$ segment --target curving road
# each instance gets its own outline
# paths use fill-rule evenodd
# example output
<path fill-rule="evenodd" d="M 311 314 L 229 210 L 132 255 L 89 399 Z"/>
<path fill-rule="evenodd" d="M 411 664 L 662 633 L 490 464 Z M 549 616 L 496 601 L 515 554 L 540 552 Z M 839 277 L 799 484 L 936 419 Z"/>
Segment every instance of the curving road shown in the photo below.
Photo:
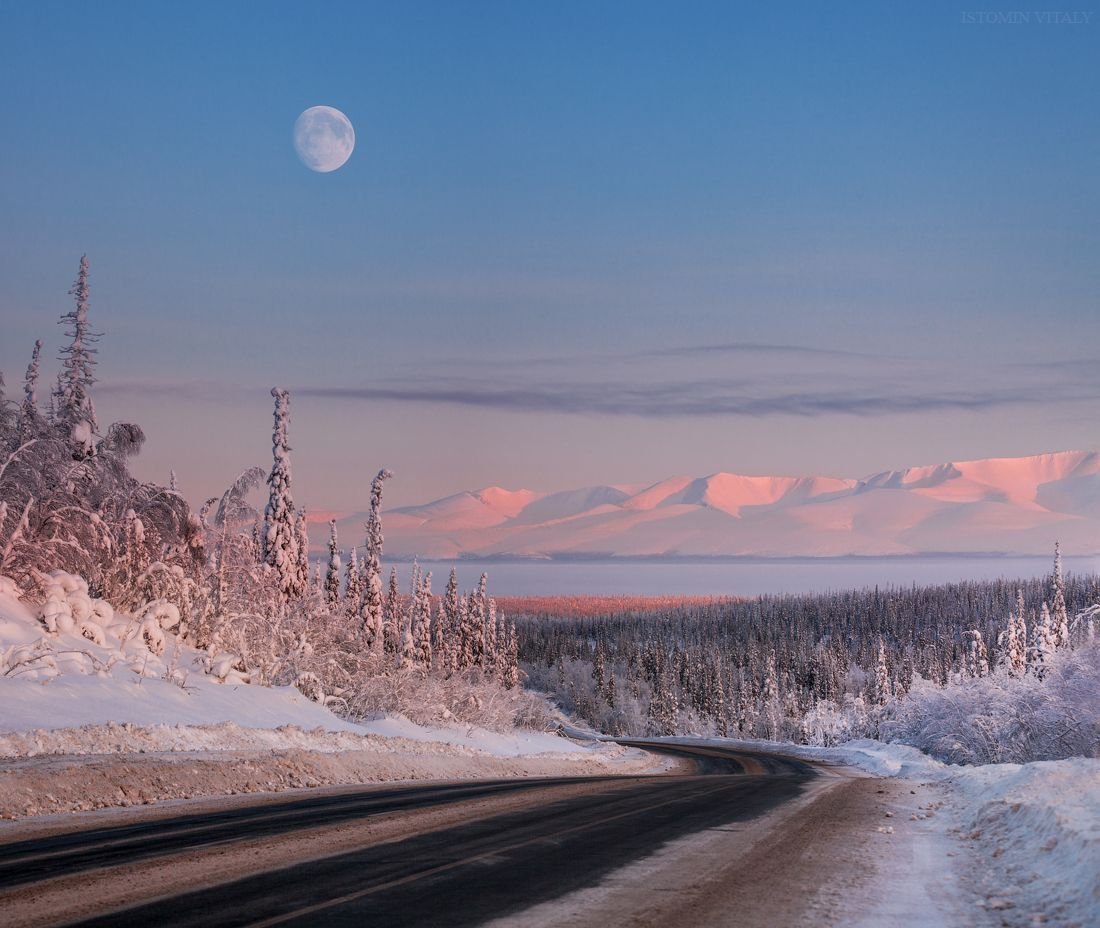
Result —
<path fill-rule="evenodd" d="M 304 860 L 234 878 L 214 877 L 203 887 L 144 902 L 140 891 L 90 917 L 66 923 L 90 926 L 268 926 L 279 925 L 466 926 L 509 917 L 599 885 L 613 874 L 686 837 L 705 832 L 736 840 L 737 825 L 762 818 L 805 794 L 819 774 L 812 765 L 774 755 L 708 746 L 624 742 L 677 756 L 688 773 L 668 776 L 515 780 L 371 789 L 242 807 L 115 828 L 102 828 L 0 846 L 0 910 L 6 893 L 59 891 L 79 876 L 92 888 L 136 867 L 179 868 L 196 855 L 248 846 L 300 842 L 319 828 L 346 835 L 363 829 L 361 844 L 329 855 L 303 850 Z M 395 840 L 371 832 L 375 822 L 453 805 L 471 812 L 434 828 L 429 824 Z"/>

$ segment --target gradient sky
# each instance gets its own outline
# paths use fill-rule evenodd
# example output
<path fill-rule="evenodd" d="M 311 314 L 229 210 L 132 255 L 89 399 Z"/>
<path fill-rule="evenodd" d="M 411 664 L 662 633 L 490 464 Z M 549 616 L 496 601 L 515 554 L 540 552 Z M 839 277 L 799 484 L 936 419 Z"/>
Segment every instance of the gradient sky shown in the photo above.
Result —
<path fill-rule="evenodd" d="M 386 490 L 392 506 L 492 484 L 545 490 L 723 471 L 856 475 L 917 463 L 1100 446 L 1100 15 L 1075 25 L 965 23 L 960 4 L 685 3 L 59 3 L 0 0 L 0 368 L 15 393 L 35 337 L 54 355 L 80 253 L 91 258 L 93 323 L 101 332 L 99 418 L 136 420 L 150 437 L 138 469 L 162 481 L 171 466 L 193 500 L 218 492 L 247 464 L 269 465 L 271 385 L 291 389 L 296 500 L 313 509 L 363 506 L 370 477 L 383 464 L 398 473 Z M 315 103 L 341 108 L 356 125 L 357 149 L 343 170 L 315 175 L 296 160 L 290 134 L 298 112 Z"/>

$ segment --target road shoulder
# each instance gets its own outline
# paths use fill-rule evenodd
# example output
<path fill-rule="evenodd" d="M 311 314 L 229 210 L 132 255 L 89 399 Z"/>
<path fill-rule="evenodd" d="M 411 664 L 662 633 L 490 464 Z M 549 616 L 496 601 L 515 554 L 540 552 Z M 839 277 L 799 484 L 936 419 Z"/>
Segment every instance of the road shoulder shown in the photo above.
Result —
<path fill-rule="evenodd" d="M 801 797 L 760 818 L 704 831 L 666 846 L 660 852 L 615 872 L 600 885 L 492 922 L 493 928 L 600 928 L 609 924 L 627 924 L 641 928 L 668 926 L 736 926 L 740 928 L 809 925 L 854 925 L 878 928 L 956 925 L 979 926 L 1000 924 L 972 904 L 957 875 L 964 869 L 944 865 L 944 860 L 963 862 L 959 850 L 939 828 L 916 816 L 921 807 L 939 803 L 937 788 L 904 781 L 870 778 L 836 770 L 808 784 Z"/>

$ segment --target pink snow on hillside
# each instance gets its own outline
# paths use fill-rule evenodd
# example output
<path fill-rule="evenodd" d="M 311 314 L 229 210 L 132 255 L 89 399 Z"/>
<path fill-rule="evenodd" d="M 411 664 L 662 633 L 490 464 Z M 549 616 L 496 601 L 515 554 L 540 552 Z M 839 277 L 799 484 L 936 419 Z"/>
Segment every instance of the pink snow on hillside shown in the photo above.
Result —
<path fill-rule="evenodd" d="M 672 477 L 647 487 L 605 485 L 551 493 L 493 488 L 456 494 L 424 505 L 392 510 L 386 514 L 387 552 L 390 556 L 436 558 L 509 556 L 533 557 L 822 556 L 874 556 L 931 553 L 1046 555 L 1057 538 L 1078 555 L 1100 552 L 1100 452 L 1071 451 L 1030 456 L 953 462 L 879 473 L 860 480 L 821 476 L 799 477 L 718 473 L 702 478 Z M 363 520 L 360 513 L 346 518 L 350 530 Z"/>

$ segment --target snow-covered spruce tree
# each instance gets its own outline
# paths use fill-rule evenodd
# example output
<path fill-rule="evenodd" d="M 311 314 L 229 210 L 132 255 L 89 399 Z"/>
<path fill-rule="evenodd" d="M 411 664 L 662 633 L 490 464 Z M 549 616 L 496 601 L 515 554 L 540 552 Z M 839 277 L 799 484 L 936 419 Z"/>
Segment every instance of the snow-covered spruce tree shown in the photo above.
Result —
<path fill-rule="evenodd" d="M 875 703 L 880 706 L 885 705 L 892 693 L 892 689 L 884 642 L 880 638 L 877 655 L 875 673 L 873 698 Z"/>
<path fill-rule="evenodd" d="M 361 606 L 362 594 L 362 573 L 359 567 L 357 549 L 353 546 L 350 550 L 346 573 L 344 597 L 345 611 L 348 616 L 357 620 Z"/>
<path fill-rule="evenodd" d="M 413 650 L 412 657 L 414 663 L 424 672 L 431 671 L 433 664 L 433 658 L 431 637 L 432 621 L 432 594 L 431 587 L 432 575 L 430 571 L 423 578 L 418 580 L 418 592 L 414 599 L 413 621 L 411 629 L 412 646 Z"/>
<path fill-rule="evenodd" d="M 17 441 L 17 434 L 16 429 L 17 417 L 13 403 L 5 397 L 5 384 L 3 373 L 0 371 L 0 450 L 7 453 L 13 451 L 21 443 Z"/>
<path fill-rule="evenodd" d="M 401 605 L 396 567 L 391 567 L 388 587 L 384 600 L 384 650 L 387 655 L 400 655 L 402 650 L 405 626 L 407 622 L 408 615 Z"/>
<path fill-rule="evenodd" d="M 302 509 L 298 515 L 298 543 L 299 573 L 304 579 L 304 584 L 307 590 L 311 589 L 311 573 L 309 561 L 309 552 L 310 544 L 306 510 Z M 320 594 L 321 588 L 319 566 L 311 590 Z"/>
<path fill-rule="evenodd" d="M 201 528 L 184 500 L 155 484 L 138 482 L 129 472 L 129 460 L 141 450 L 145 435 L 137 425 L 114 422 L 104 435 L 100 435 L 90 392 L 93 382 L 95 336 L 88 327 L 88 262 L 84 258 L 73 293 L 76 307 L 61 320 L 71 341 L 61 352 L 62 365 L 51 416 L 41 416 L 36 408 L 42 344 L 36 343 L 24 385 L 24 399 L 17 416 L 8 402 L 0 402 L 0 502 L 7 512 L 0 530 L 0 572 L 11 576 L 26 590 L 35 590 L 43 573 L 60 569 L 85 578 L 92 596 L 103 596 L 120 559 L 131 511 L 144 527 L 144 558 L 165 571 L 181 571 L 188 582 L 198 578 L 203 558 Z"/>
<path fill-rule="evenodd" d="M 505 623 L 506 635 L 506 641 L 504 655 L 504 666 L 502 681 L 505 687 L 509 689 L 519 686 L 519 665 L 518 661 L 519 647 L 518 635 L 514 622 L 509 619 Z"/>
<path fill-rule="evenodd" d="M 719 737 L 727 738 L 729 734 L 728 719 L 728 703 L 721 665 L 716 663 L 713 669 L 713 685 L 712 718 L 714 719 L 716 732 Z M 608 687 L 605 694 L 610 706 L 614 709 L 614 675 L 613 670 L 609 676 Z"/>
<path fill-rule="evenodd" d="M 451 643 L 448 650 L 446 671 L 449 675 L 453 673 L 460 673 L 469 667 L 469 653 L 467 646 L 466 634 L 470 623 L 469 618 L 469 596 L 460 595 L 458 605 L 458 611 L 454 633 L 451 637 Z"/>
<path fill-rule="evenodd" d="M 1002 637 L 1003 661 L 1010 676 L 1021 677 L 1026 673 L 1028 653 L 1027 628 L 1025 606 L 1022 590 L 1017 590 L 1016 607 L 1010 614 L 1007 628 Z"/>
<path fill-rule="evenodd" d="M 363 597 L 361 611 L 361 632 L 366 650 L 376 656 L 382 656 L 384 647 L 384 609 L 381 574 L 381 559 L 384 541 L 382 532 L 381 511 L 384 481 L 392 477 L 390 472 L 384 469 L 379 471 L 372 482 L 369 514 L 366 529 L 365 555 L 363 569 Z"/>
<path fill-rule="evenodd" d="M 281 591 L 286 600 L 296 599 L 305 593 L 308 577 L 303 575 L 299 526 L 291 491 L 291 466 L 288 436 L 290 399 L 288 390 L 273 387 L 270 394 L 275 398 L 273 440 L 273 466 L 267 480 L 269 499 L 265 510 L 263 530 L 261 534 L 263 548 L 262 558 L 276 573 Z"/>
<path fill-rule="evenodd" d="M 336 520 L 334 517 L 330 522 L 329 556 L 327 571 L 325 578 L 324 590 L 325 600 L 330 610 L 334 612 L 339 608 L 342 564 L 338 544 Z"/>
<path fill-rule="evenodd" d="M 1053 572 L 1051 580 L 1052 591 L 1052 622 L 1054 642 L 1054 646 L 1058 648 L 1068 647 L 1070 643 L 1070 632 L 1068 615 L 1065 598 L 1065 581 L 1063 576 L 1060 543 L 1056 541 Z"/>
<path fill-rule="evenodd" d="M 497 634 L 498 623 L 496 602 L 492 597 L 488 597 L 486 607 L 484 636 L 485 644 L 485 652 L 484 665 L 486 672 L 500 681 L 500 659 Z"/>
<path fill-rule="evenodd" d="M 509 622 L 501 612 L 495 616 L 496 628 L 495 637 L 497 644 L 495 655 L 495 671 L 498 677 L 503 683 L 505 675 L 509 644 L 508 637 L 508 628 Z"/>
<path fill-rule="evenodd" d="M 391 569 L 390 586 L 391 595 L 387 597 L 387 623 L 392 624 L 397 642 L 397 652 L 398 666 L 402 669 L 413 669 L 417 663 L 417 652 L 415 635 L 418 629 L 420 601 L 420 590 L 418 586 L 410 597 L 407 609 L 402 607 L 400 597 L 396 595 L 397 578 L 395 569 Z"/>
<path fill-rule="evenodd" d="M 648 726 L 651 733 L 657 736 L 670 736 L 676 734 L 677 726 L 678 707 L 674 685 L 670 674 L 667 670 L 658 675 L 654 683 L 653 698 L 650 704 L 648 714 Z"/>
<path fill-rule="evenodd" d="M 487 669 L 492 665 L 486 656 L 486 634 L 488 599 L 488 577 L 484 571 L 480 577 L 478 586 L 471 598 L 470 632 L 472 649 L 472 666 L 482 667 Z"/>
<path fill-rule="evenodd" d="M 606 683 L 607 668 L 606 665 L 606 653 L 601 642 L 598 641 L 593 656 L 593 663 L 592 676 L 596 694 L 603 699 Z"/>
<path fill-rule="evenodd" d="M 972 629 L 965 632 L 964 637 L 966 644 L 966 660 L 965 667 L 967 676 L 971 678 L 981 678 L 986 676 L 989 672 L 988 654 L 980 630 Z"/>
<path fill-rule="evenodd" d="M 42 431 L 43 423 L 41 415 L 37 407 L 37 386 L 40 375 L 40 356 L 42 345 L 42 340 L 36 340 L 32 353 L 32 357 L 27 369 L 24 382 L 24 399 L 20 410 L 19 423 L 19 444 L 24 443 L 37 437 Z"/>
<path fill-rule="evenodd" d="M 1041 680 L 1044 678 L 1048 664 L 1055 650 L 1055 638 L 1051 614 L 1047 603 L 1043 601 L 1038 620 L 1033 622 L 1031 643 L 1027 653 L 1027 670 Z"/>
<path fill-rule="evenodd" d="M 773 649 L 768 655 L 765 668 L 765 672 L 760 694 L 760 710 L 757 714 L 758 719 L 763 723 L 763 735 L 769 740 L 777 740 L 780 726 L 780 702 L 779 681 L 776 660 L 776 653 Z"/>
<path fill-rule="evenodd" d="M 80 259 L 78 278 L 69 292 L 75 299 L 75 307 L 61 317 L 60 324 L 66 326 L 65 333 L 71 342 L 61 351 L 62 371 L 59 377 L 59 394 L 56 399 L 56 419 L 67 430 L 73 454 L 78 458 L 85 458 L 95 453 L 95 436 L 99 431 L 90 389 L 94 383 L 95 351 L 93 347 L 99 336 L 90 330 L 88 319 L 89 289 L 87 255 Z"/>
<path fill-rule="evenodd" d="M 461 629 L 459 613 L 460 597 L 456 569 L 452 568 L 434 627 L 433 640 L 433 655 L 442 673 L 447 677 L 457 669 L 457 654 Z"/>
<path fill-rule="evenodd" d="M 478 590 L 474 590 L 464 599 L 465 609 L 460 611 L 461 619 L 461 647 L 458 670 L 463 671 L 481 666 L 483 655 L 484 625 L 484 602 Z"/>

